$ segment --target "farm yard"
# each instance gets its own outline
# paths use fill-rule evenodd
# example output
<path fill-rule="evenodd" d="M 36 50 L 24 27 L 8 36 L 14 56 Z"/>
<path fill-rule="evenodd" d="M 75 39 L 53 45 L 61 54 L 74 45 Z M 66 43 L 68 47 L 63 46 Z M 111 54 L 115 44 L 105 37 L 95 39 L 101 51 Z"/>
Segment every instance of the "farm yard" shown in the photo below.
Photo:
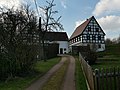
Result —
<path fill-rule="evenodd" d="M 14 2 L 16 0 L 1 0 L 0 3 L 0 90 L 120 90 L 120 28 L 119 24 L 120 20 L 120 10 L 119 0 L 102 0 L 94 0 L 94 2 L 90 0 L 43 0 L 17 0 Z"/>
<path fill-rule="evenodd" d="M 117 45 L 112 45 L 106 46 L 106 51 L 102 52 L 99 52 L 98 55 L 98 59 L 94 65 L 91 65 L 92 70 L 99 69 L 98 74 L 96 74 L 95 70 L 94 73 L 94 80 L 97 80 L 97 83 L 95 83 L 95 87 L 93 90 L 97 90 L 99 89 L 95 89 L 98 88 L 100 89 L 98 90 L 109 90 L 111 88 L 113 88 L 110 90 L 116 90 L 120 88 L 118 87 L 115 87 L 116 84 L 117 86 L 120 79 L 120 77 L 114 75 L 116 74 L 115 71 L 118 72 L 117 75 L 120 73 L 119 69 L 115 70 L 117 69 L 114 70 L 114 66 L 115 68 L 120 67 L 120 44 L 115 44 Z M 47 61 L 47 62 L 42 61 L 38 61 L 36 65 L 35 66 L 35 70 L 37 70 L 37 73 L 35 73 L 31 76 L 25 77 L 23 78 L 17 77 L 13 80 L 8 81 L 7 83 L 5 82 L 0 82 L 0 89 L 3 90 L 18 90 L 25 89 L 29 84 L 43 75 L 52 67 L 60 61 L 60 57 L 56 58 L 55 58 L 48 60 Z M 75 78 L 76 90 L 83 89 L 83 90 L 87 90 L 86 81 L 84 80 L 88 78 L 84 78 L 84 75 L 81 68 L 82 62 L 81 64 L 79 60 L 78 59 L 78 55 L 77 57 L 75 56 L 76 61 L 75 68 L 76 66 L 75 71 Z M 106 82 L 108 86 L 110 85 L 112 86 L 110 88 L 106 87 Z M 111 73 L 112 71 L 112 75 L 111 75 L 107 73 Z M 90 74 L 91 73 L 87 74 L 90 75 Z M 105 71 L 108 70 L 107 72 Z M 106 77 L 107 74 L 107 79 Z M 91 81 L 91 78 L 90 79 Z"/>
<path fill-rule="evenodd" d="M 115 44 L 117 45 L 112 45 L 106 46 L 106 51 L 98 53 L 98 59 L 95 64 L 90 66 L 93 71 L 94 69 L 93 75 L 94 81 L 97 82 L 93 84 L 95 85 L 94 89 L 90 89 L 93 90 L 119 90 L 119 82 L 120 78 L 119 76 L 120 72 L 118 68 L 119 66 L 120 68 L 120 54 L 119 50 L 120 50 L 119 44 Z M 35 66 L 35 70 L 37 70 L 37 73 L 35 73 L 31 76 L 22 78 L 18 77 L 17 77 L 13 80 L 8 81 L 7 83 L 5 82 L 0 82 L 0 89 L 5 90 L 19 90 L 24 89 L 32 82 L 40 77 L 48 71 L 53 65 L 57 64 L 60 60 L 59 56 L 58 58 L 54 58 L 49 60 L 47 60 L 47 62 L 42 61 L 38 61 L 36 65 Z M 75 78 L 76 90 L 82 89 L 87 90 L 86 82 L 85 79 L 89 80 L 86 78 L 84 78 L 84 75 L 81 68 L 82 63 L 79 62 L 78 57 L 75 57 L 76 61 L 75 67 Z M 90 76 L 91 73 L 89 72 L 85 74 L 88 74 Z M 97 74 L 96 72 L 96 68 L 98 69 Z M 91 81 L 91 77 L 88 77 L 90 80 Z M 110 87 L 106 87 L 107 84 Z M 45 67 L 48 66 L 50 67 Z M 112 75 L 111 73 L 112 71 Z"/>

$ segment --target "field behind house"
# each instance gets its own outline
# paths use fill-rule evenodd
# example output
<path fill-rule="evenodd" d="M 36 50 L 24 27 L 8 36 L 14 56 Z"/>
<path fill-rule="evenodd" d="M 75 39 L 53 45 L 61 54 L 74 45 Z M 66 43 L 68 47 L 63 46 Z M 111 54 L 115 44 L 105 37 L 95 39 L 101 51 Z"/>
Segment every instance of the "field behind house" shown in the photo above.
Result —
<path fill-rule="evenodd" d="M 113 44 L 115 45 L 110 45 L 106 46 L 106 50 L 103 52 L 99 52 L 98 55 L 98 59 L 94 65 L 92 65 L 93 69 L 96 68 L 105 68 L 116 67 L 120 67 L 120 44 Z"/>

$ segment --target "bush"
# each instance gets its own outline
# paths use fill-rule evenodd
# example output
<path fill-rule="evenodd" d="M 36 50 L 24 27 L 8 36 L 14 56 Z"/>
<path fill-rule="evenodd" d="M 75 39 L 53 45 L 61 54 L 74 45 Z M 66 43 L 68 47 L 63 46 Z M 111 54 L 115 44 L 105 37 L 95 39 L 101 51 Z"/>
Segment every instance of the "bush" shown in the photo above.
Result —
<path fill-rule="evenodd" d="M 38 37 L 37 23 L 37 19 L 32 10 L 30 10 L 29 6 L 23 6 L 22 8 L 18 10 L 8 9 L 1 8 L 2 10 L 0 14 L 0 81 L 3 80 L 9 80 L 9 78 L 13 78 L 20 75 L 21 76 L 25 75 L 27 73 L 31 72 L 31 70 L 33 70 L 34 65 L 36 61 L 36 56 L 38 55 L 38 51 L 40 51 L 40 49 L 36 48 L 39 46 Z"/>
<path fill-rule="evenodd" d="M 96 52 L 90 51 L 91 52 L 87 52 L 85 56 L 85 60 L 91 65 L 92 64 L 94 64 L 97 59 L 97 55 Z"/>

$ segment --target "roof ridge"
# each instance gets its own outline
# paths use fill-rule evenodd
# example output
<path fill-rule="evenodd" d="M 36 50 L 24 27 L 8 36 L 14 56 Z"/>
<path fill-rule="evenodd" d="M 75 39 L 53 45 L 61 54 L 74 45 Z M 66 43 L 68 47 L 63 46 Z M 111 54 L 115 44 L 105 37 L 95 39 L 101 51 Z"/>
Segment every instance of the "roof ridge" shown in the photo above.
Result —
<path fill-rule="evenodd" d="M 94 18 L 94 16 L 91 16 L 90 18 L 86 20 L 81 24 L 77 27 L 73 33 L 70 38 L 71 39 L 77 36 L 78 36 L 78 34 L 82 33 L 83 31 L 86 27 L 92 18 Z M 81 28 L 81 31 L 78 29 Z M 79 31 L 80 33 L 78 33 Z"/>
<path fill-rule="evenodd" d="M 91 18 L 95 16 L 92 16 L 88 19 L 87 19 L 77 27 L 77 28 L 81 26 L 83 24 L 88 20 L 89 20 L 93 19 Z"/>
<path fill-rule="evenodd" d="M 66 32 L 46 32 L 45 37 L 46 40 L 57 41 L 68 41 L 68 36 Z"/>

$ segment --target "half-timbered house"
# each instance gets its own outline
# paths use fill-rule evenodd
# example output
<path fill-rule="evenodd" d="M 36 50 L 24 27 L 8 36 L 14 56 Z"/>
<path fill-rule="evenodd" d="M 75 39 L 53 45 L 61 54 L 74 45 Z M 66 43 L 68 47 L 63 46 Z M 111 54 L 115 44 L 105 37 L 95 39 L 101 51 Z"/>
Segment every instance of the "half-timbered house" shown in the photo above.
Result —
<path fill-rule="evenodd" d="M 104 32 L 96 20 L 94 16 L 92 16 L 92 17 L 88 19 L 76 28 L 76 29 L 71 36 L 69 42 L 70 49 L 72 50 L 72 46 L 86 46 L 88 45 L 94 49 L 96 49 L 97 53 L 99 51 L 104 51 L 105 49 L 105 42 L 104 37 L 105 39 L 105 34 Z"/>

